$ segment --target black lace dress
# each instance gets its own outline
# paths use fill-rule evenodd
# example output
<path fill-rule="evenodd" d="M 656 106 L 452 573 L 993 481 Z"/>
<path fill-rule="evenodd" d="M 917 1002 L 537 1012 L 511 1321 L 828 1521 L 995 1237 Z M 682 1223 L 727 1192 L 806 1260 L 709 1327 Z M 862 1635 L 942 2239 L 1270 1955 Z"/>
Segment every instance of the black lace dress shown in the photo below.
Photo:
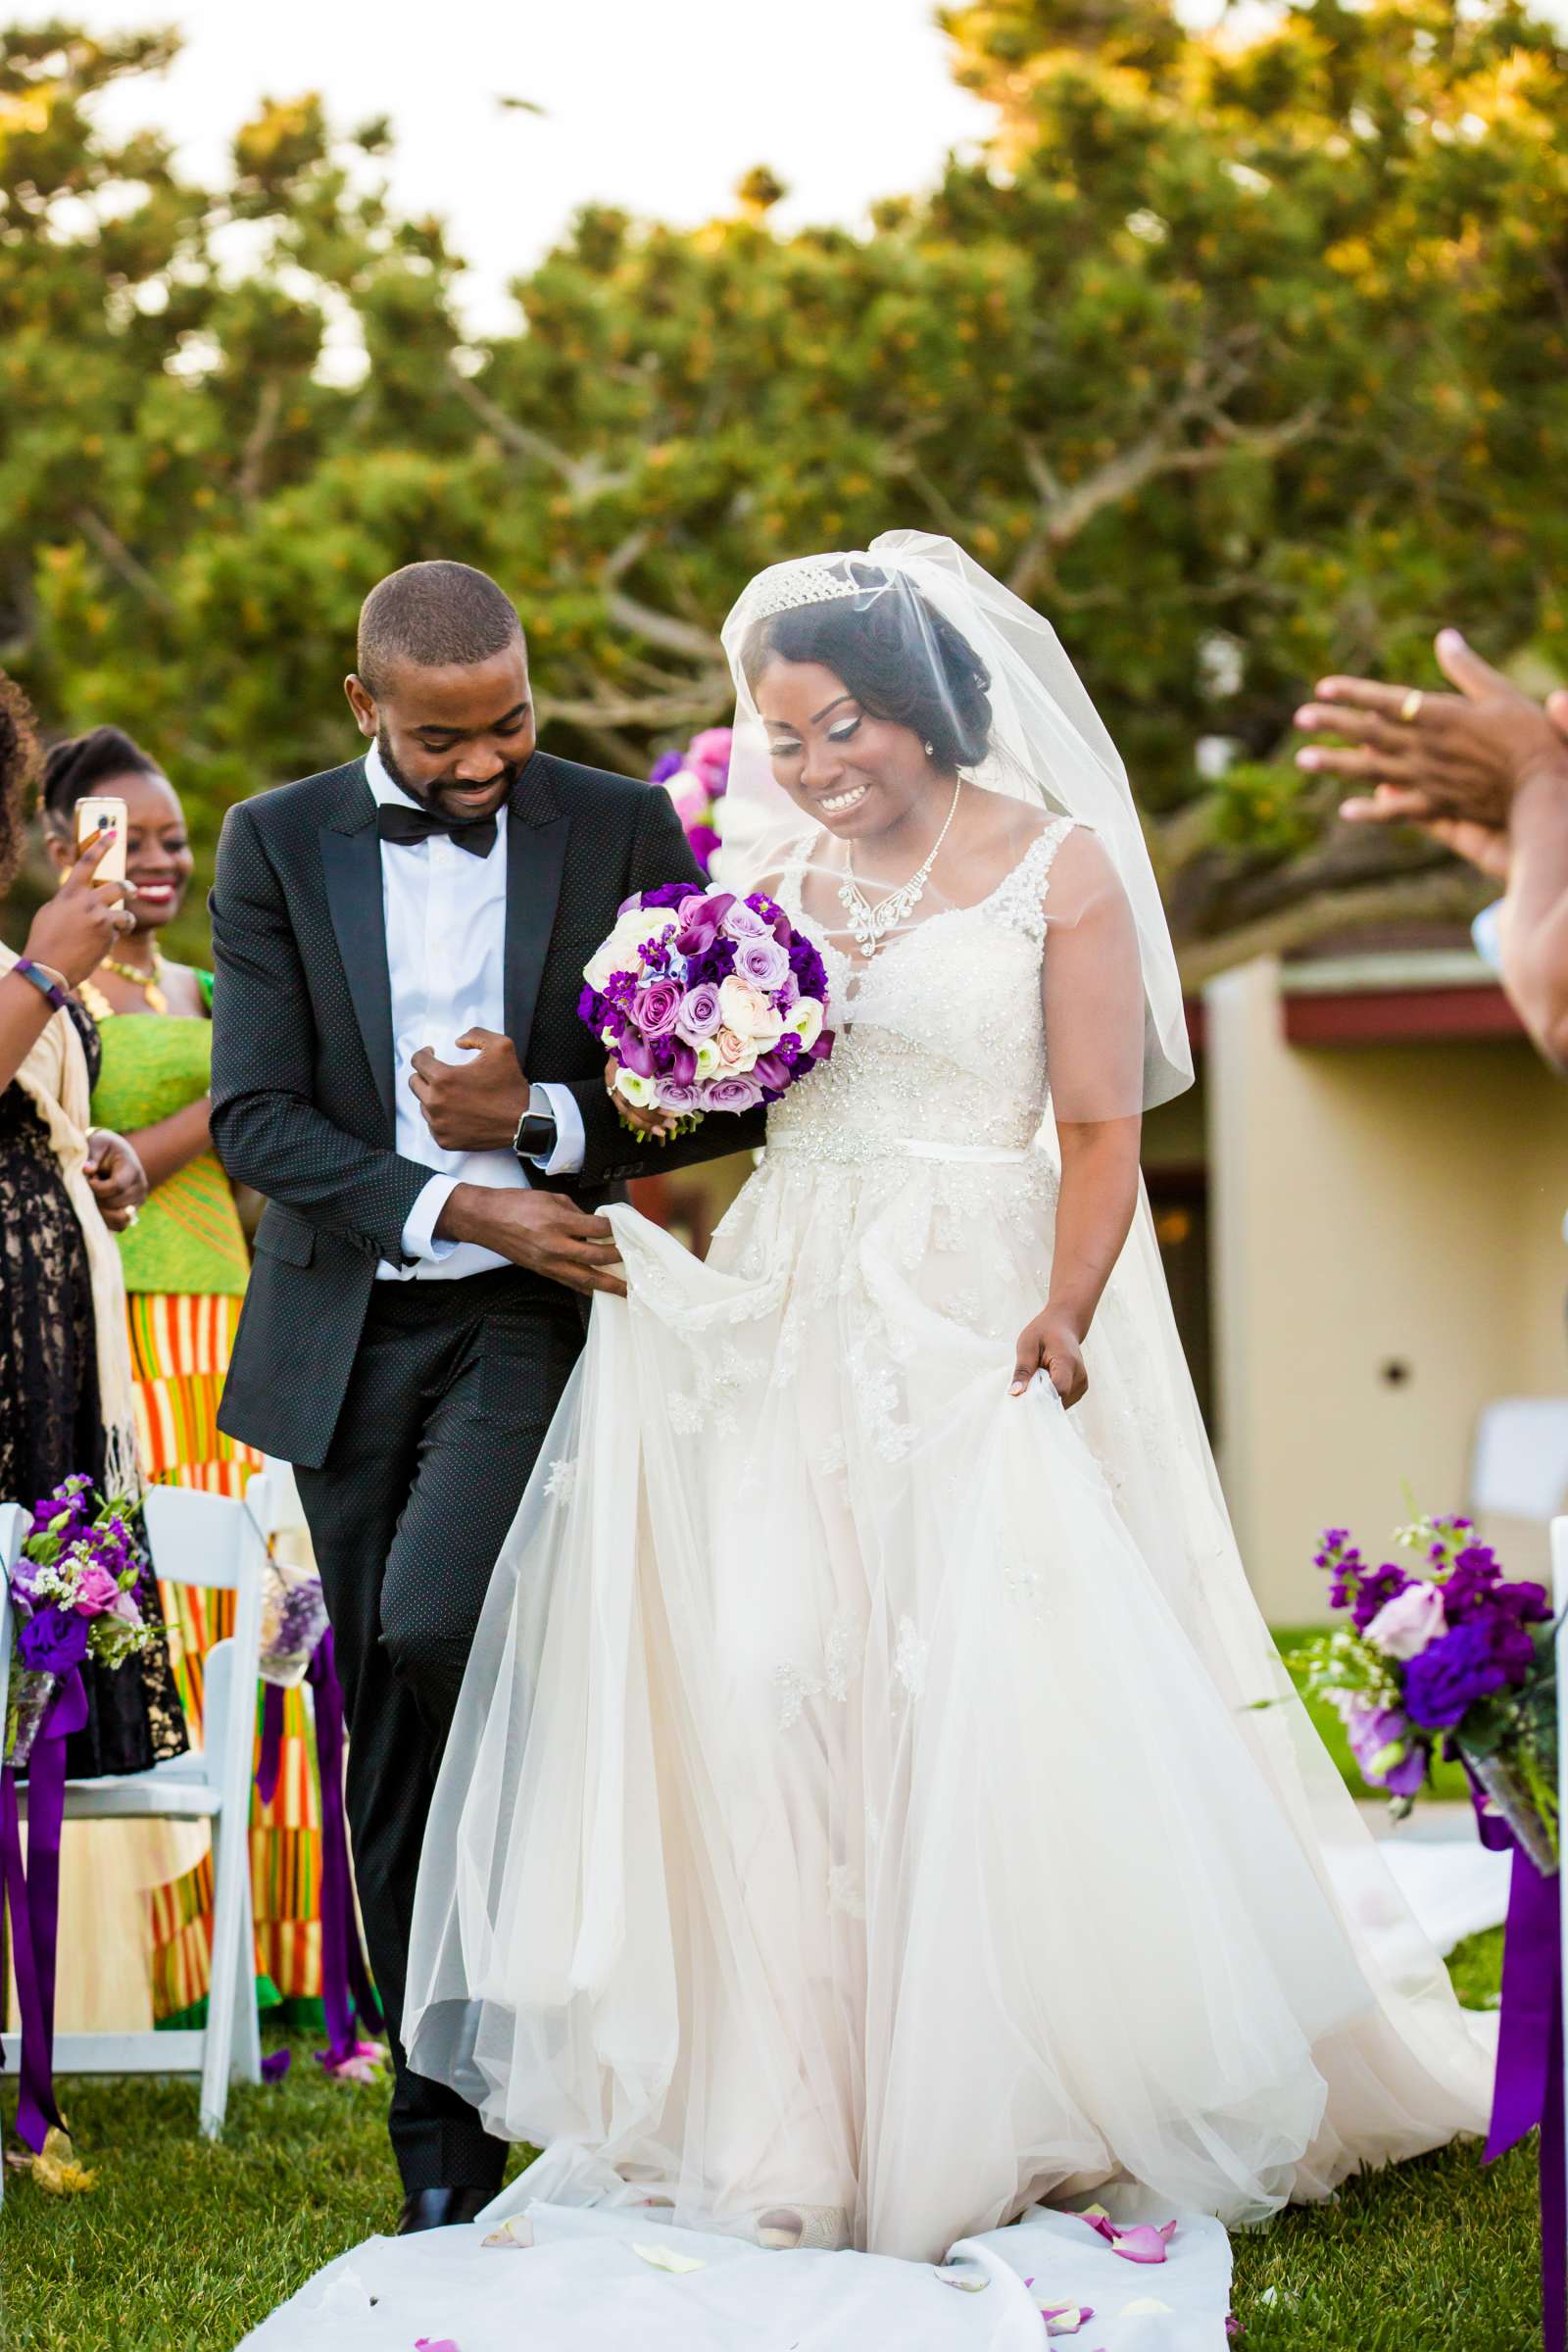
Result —
<path fill-rule="evenodd" d="M 74 1473 L 86 1472 L 98 1486 L 105 1470 L 93 1310 L 85 1246 L 41 1118 L 24 1090 L 14 1082 L 0 1091 L 0 1498 L 33 1504 Z M 184 1751 L 188 1741 L 165 1643 L 161 1641 L 112 1672 L 89 1661 L 81 1668 L 89 1705 L 88 1723 L 67 1742 L 68 1771 L 75 1778 L 131 1772 Z M 101 1051 L 97 1029 L 74 1001 L 70 1007 L 95 1081 Z M 137 1596 L 144 1616 L 161 1617 L 156 1582 L 148 1575 Z"/>

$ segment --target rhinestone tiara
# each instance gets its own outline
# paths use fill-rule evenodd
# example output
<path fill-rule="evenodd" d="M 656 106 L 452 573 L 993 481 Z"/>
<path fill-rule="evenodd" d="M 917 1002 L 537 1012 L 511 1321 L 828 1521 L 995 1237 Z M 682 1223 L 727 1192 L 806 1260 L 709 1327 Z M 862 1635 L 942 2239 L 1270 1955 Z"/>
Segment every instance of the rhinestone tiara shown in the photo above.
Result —
<path fill-rule="evenodd" d="M 787 561 L 764 569 L 751 583 L 745 601 L 750 618 L 760 618 L 808 606 L 877 592 L 888 584 L 886 573 L 863 559 L 838 554 Z"/>

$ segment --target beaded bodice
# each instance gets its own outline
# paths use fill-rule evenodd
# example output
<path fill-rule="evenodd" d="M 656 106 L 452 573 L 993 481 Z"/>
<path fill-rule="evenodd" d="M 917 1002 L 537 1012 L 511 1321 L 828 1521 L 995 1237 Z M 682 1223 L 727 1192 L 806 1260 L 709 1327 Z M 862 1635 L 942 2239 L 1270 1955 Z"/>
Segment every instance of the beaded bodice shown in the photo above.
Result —
<path fill-rule="evenodd" d="M 801 857 L 787 868 L 778 889 L 779 902 L 821 951 L 829 982 L 829 1021 L 837 1032 L 832 1058 L 771 1108 L 767 1128 L 768 1150 L 833 1162 L 868 1161 L 913 1140 L 969 1150 L 1026 1150 L 1039 1127 L 1049 1093 L 1041 966 L 1047 925 L 1045 899 L 1051 865 L 1072 823 L 1060 818 L 1049 824 L 999 886 L 976 906 L 944 909 L 894 937 L 866 965 L 841 952 L 801 906 Z"/>

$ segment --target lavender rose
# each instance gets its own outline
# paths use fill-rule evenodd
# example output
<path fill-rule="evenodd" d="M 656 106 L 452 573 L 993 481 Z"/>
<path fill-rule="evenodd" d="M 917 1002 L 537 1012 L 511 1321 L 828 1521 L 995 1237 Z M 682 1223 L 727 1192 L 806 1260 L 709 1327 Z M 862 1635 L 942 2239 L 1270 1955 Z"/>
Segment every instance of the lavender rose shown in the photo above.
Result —
<path fill-rule="evenodd" d="M 759 990 L 772 992 L 791 974 L 787 952 L 765 931 L 760 936 L 744 938 L 737 945 L 735 974 Z"/>
<path fill-rule="evenodd" d="M 707 1107 L 711 1110 L 737 1112 L 749 1110 L 762 1100 L 762 1090 L 753 1075 L 744 1073 L 729 1073 L 712 1079 L 707 1083 L 705 1100 Z"/>
<path fill-rule="evenodd" d="M 720 1024 L 722 1016 L 717 985 L 705 981 L 687 992 L 679 1008 L 675 1023 L 676 1034 L 695 1047 L 713 1034 Z"/>
<path fill-rule="evenodd" d="M 729 936 L 740 942 L 760 939 L 769 934 L 769 927 L 762 916 L 745 902 L 737 902 L 729 907 L 723 918 L 722 927 Z"/>
<path fill-rule="evenodd" d="M 31 1671 L 64 1675 L 81 1662 L 88 1649 L 87 1624 L 78 1614 L 48 1608 L 31 1618 L 18 1630 L 17 1646 L 22 1663 Z"/>
<path fill-rule="evenodd" d="M 658 1106 L 682 1116 L 703 1108 L 703 1091 L 694 1080 L 683 1080 L 670 1077 L 659 1079 L 657 1090 Z"/>
<path fill-rule="evenodd" d="M 1412 1584 L 1385 1603 L 1364 1629 L 1363 1639 L 1374 1648 L 1391 1657 L 1404 1661 L 1414 1657 L 1446 1630 L 1443 1592 L 1433 1584 Z"/>

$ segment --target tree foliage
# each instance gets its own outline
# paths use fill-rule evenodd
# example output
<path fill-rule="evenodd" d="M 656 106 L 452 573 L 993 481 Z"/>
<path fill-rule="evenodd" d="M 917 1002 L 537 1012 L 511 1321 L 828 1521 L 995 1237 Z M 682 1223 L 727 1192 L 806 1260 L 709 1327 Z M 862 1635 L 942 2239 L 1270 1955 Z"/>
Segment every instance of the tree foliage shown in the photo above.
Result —
<path fill-rule="evenodd" d="M 385 123 L 339 135 L 311 94 L 270 102 L 238 133 L 222 186 L 191 186 L 157 136 L 113 140 L 96 122 L 99 92 L 168 62 L 170 35 L 96 37 L 58 24 L 0 35 L 0 650 L 55 728 L 114 718 L 144 737 L 185 788 L 204 849 L 228 800 L 343 756 L 341 684 L 360 597 L 384 569 L 440 552 L 493 570 L 524 611 L 552 741 L 620 765 L 724 712 L 716 623 L 760 564 L 902 523 L 951 530 L 1054 619 L 1129 758 L 1191 969 L 1357 923 L 1451 922 L 1472 903 L 1460 871 L 1418 844 L 1347 836 L 1289 765 L 1290 716 L 1306 681 L 1330 666 L 1427 674 L 1433 628 L 1457 616 L 1494 652 L 1568 669 L 1561 476 L 1568 450 L 1568 166 L 1563 57 L 1552 30 L 1499 0 L 1289 5 L 1254 37 L 1188 33 L 1162 0 L 984 0 L 944 13 L 956 74 L 995 109 L 995 137 L 928 190 L 880 205 L 873 233 L 771 227 L 780 183 L 759 167 L 728 216 L 691 232 L 594 207 L 516 287 L 523 328 L 476 346 L 459 320 L 460 265 L 439 222 L 402 218 L 379 180 Z M 1237 756 L 1216 782 L 1205 737 Z"/>

